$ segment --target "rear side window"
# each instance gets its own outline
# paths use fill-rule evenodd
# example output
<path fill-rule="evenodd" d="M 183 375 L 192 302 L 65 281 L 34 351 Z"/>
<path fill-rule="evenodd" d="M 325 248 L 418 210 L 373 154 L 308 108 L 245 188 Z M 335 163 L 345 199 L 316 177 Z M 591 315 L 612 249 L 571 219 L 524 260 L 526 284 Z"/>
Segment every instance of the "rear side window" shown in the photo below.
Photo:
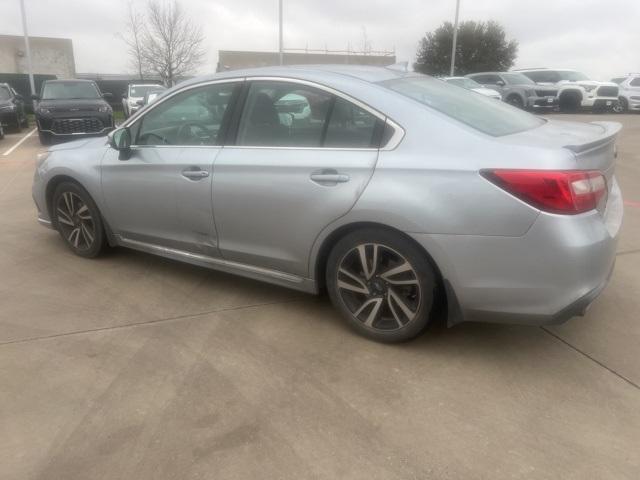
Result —
<path fill-rule="evenodd" d="M 293 82 L 273 81 L 255 81 L 251 84 L 247 97 L 238 129 L 236 145 L 244 146 L 318 148 L 377 148 L 385 123 L 369 112 L 346 100 L 323 90 Z"/>
<path fill-rule="evenodd" d="M 376 147 L 379 142 L 378 138 L 383 127 L 382 121 L 370 113 L 359 107 L 341 98 L 337 98 L 333 107 L 326 133 L 324 147 L 361 148 L 367 148 Z"/>
<path fill-rule="evenodd" d="M 428 76 L 420 75 L 411 75 L 405 77 L 379 82 L 385 87 L 414 100 L 484 133 L 494 136 L 502 136 L 535 128 L 543 124 L 544 120 L 511 106 L 468 90 L 459 88 Z"/>
<path fill-rule="evenodd" d="M 537 83 L 556 83 L 560 81 L 560 78 L 557 72 L 551 71 L 541 70 L 539 71 L 523 72 L 523 74 L 532 80 Z"/>
<path fill-rule="evenodd" d="M 630 86 L 635 86 L 633 87 L 640 86 L 640 77 L 636 77 L 630 82 Z"/>

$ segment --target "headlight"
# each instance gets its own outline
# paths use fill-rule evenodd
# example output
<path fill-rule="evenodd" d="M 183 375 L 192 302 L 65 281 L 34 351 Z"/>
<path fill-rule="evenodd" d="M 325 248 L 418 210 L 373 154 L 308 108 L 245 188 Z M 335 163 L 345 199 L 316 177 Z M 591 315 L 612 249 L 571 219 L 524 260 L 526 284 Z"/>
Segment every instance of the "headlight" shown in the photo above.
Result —
<path fill-rule="evenodd" d="M 16 106 L 14 105 L 8 105 L 0 107 L 0 111 L 11 111 L 15 110 Z"/>
<path fill-rule="evenodd" d="M 111 107 L 109 105 L 106 105 L 99 107 L 99 112 L 104 113 L 111 113 L 112 111 Z"/>
<path fill-rule="evenodd" d="M 526 90 L 525 95 L 528 96 L 535 96 L 535 91 L 533 90 Z"/>
<path fill-rule="evenodd" d="M 44 152 L 37 154 L 36 159 L 36 164 L 37 168 L 40 168 L 46 159 L 49 157 L 50 153 L 51 152 L 47 151 L 45 152 Z"/>
<path fill-rule="evenodd" d="M 590 92 L 597 88 L 596 87 L 595 85 L 583 85 L 583 88 L 588 92 Z"/>
<path fill-rule="evenodd" d="M 37 112 L 38 110 L 38 113 L 47 115 L 51 113 L 52 112 L 48 109 L 43 107 L 38 107 Z"/>

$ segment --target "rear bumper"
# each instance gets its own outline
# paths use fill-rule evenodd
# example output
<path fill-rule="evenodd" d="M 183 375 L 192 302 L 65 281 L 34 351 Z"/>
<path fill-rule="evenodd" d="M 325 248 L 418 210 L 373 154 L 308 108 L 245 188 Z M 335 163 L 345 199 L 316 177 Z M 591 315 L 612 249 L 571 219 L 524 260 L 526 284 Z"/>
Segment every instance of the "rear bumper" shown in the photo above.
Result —
<path fill-rule="evenodd" d="M 541 213 L 525 235 L 517 237 L 412 234 L 413 238 L 428 250 L 444 276 L 449 306 L 449 325 L 467 321 L 539 325 L 561 323 L 576 315 L 582 315 L 588 306 L 606 286 L 614 265 L 618 235 L 622 220 L 622 200 L 619 188 L 614 181 L 606 209 L 603 214 L 595 211 L 575 216 L 554 215 Z"/>

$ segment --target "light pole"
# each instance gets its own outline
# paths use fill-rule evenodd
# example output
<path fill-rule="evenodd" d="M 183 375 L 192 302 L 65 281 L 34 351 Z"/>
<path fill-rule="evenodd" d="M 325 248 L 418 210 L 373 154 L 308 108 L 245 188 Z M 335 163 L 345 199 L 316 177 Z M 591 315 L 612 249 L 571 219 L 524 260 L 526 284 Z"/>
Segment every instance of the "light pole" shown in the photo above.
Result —
<path fill-rule="evenodd" d="M 24 0 L 20 0 L 23 30 L 25 45 L 28 72 L 31 92 L 31 96 L 35 95 L 35 87 L 32 66 L 30 46 L 28 35 L 26 16 L 24 2 Z M 33 100 L 32 103 L 36 103 Z"/>
<path fill-rule="evenodd" d="M 455 64 L 455 60 L 457 41 L 458 26 L 459 12 L 460 4 L 460 0 L 456 0 L 456 8 L 454 28 L 453 35 L 453 41 L 451 59 L 450 76 L 454 76 Z"/>
<path fill-rule="evenodd" d="M 283 66 L 284 62 L 283 36 L 283 0 L 279 0 L 279 65 Z"/>

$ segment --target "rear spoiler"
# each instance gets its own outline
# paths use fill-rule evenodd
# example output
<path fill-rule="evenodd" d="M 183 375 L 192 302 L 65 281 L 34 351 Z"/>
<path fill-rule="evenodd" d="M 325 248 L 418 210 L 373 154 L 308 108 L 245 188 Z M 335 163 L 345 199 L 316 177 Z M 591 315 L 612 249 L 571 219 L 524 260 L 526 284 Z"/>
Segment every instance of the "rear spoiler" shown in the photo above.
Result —
<path fill-rule="evenodd" d="M 590 123 L 601 127 L 605 130 L 602 134 L 596 137 L 592 141 L 576 145 L 565 145 L 564 147 L 578 154 L 593 150 L 605 145 L 614 140 L 623 126 L 618 122 L 596 121 Z"/>

